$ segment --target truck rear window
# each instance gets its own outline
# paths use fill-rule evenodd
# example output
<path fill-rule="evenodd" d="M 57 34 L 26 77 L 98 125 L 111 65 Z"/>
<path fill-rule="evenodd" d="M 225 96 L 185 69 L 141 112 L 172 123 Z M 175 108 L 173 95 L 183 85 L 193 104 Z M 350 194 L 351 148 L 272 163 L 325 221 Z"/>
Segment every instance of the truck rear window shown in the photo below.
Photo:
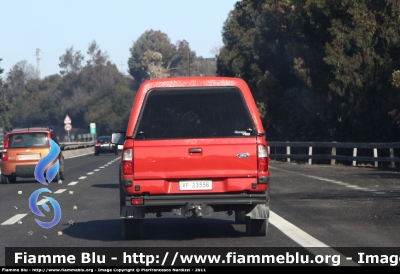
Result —
<path fill-rule="evenodd" d="M 229 87 L 212 88 L 174 88 L 152 89 L 147 95 L 134 135 L 136 139 L 164 139 L 187 138 L 241 137 L 255 136 L 257 133 L 249 112 L 240 89 Z"/>

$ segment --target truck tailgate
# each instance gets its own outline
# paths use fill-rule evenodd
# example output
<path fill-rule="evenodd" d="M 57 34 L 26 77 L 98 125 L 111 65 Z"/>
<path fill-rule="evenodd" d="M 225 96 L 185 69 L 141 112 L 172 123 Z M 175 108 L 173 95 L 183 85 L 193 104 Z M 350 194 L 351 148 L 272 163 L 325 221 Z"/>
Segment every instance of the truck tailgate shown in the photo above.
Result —
<path fill-rule="evenodd" d="M 248 137 L 244 138 L 224 138 L 202 139 L 146 140 L 134 141 L 134 180 L 152 180 L 157 179 L 168 180 L 181 179 L 248 178 L 257 176 L 257 146 L 255 137 Z"/>

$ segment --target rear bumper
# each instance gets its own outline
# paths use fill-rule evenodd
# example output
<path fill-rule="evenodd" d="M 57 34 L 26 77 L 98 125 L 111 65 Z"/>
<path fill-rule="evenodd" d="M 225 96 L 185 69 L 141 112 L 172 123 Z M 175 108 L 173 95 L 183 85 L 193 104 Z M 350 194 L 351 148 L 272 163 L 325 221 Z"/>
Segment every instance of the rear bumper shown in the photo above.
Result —
<path fill-rule="evenodd" d="M 151 213 L 172 212 L 173 214 L 188 217 L 195 217 L 210 216 L 213 212 L 226 211 L 228 214 L 238 210 L 244 210 L 249 217 L 254 218 L 266 218 L 269 214 L 269 190 L 264 193 L 256 194 L 239 193 L 229 194 L 190 195 L 171 195 L 139 196 L 131 196 L 125 198 L 125 206 L 121 206 L 120 215 L 121 218 L 128 218 L 143 219 L 146 213 Z M 131 205 L 132 198 L 143 198 L 143 205 Z"/>
<path fill-rule="evenodd" d="M 267 197 L 267 193 L 257 194 L 248 194 L 241 193 L 237 194 L 221 194 L 199 195 L 170 195 L 148 196 L 138 196 L 144 198 L 144 206 L 181 206 L 188 202 L 204 202 L 210 205 L 238 205 L 257 204 L 261 204 L 266 202 Z M 132 197 L 133 198 L 137 196 L 132 196 L 130 197 L 126 197 L 125 200 L 126 204 L 130 205 Z"/>
<path fill-rule="evenodd" d="M 18 164 L 8 163 L 2 165 L 2 171 L 1 171 L 3 175 L 9 175 L 21 177 L 34 177 L 34 173 L 36 165 L 37 164 Z"/>
<path fill-rule="evenodd" d="M 95 147 L 95 152 L 101 153 L 114 152 L 117 150 L 116 147 Z"/>

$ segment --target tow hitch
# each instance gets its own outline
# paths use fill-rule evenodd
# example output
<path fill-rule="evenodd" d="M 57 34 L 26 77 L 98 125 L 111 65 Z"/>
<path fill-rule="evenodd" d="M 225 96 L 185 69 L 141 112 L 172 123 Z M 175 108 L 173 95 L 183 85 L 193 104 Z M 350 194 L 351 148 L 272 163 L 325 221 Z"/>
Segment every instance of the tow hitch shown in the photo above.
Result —
<path fill-rule="evenodd" d="M 173 214 L 182 216 L 190 218 L 200 218 L 204 216 L 211 216 L 213 212 L 213 209 L 205 203 L 193 202 L 186 202 L 185 205 L 178 209 L 171 210 Z"/>

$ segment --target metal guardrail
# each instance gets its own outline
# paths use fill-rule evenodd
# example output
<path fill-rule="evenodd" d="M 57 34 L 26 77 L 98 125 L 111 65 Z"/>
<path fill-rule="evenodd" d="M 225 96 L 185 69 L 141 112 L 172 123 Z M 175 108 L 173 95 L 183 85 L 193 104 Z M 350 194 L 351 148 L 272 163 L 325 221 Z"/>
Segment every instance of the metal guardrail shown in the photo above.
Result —
<path fill-rule="evenodd" d="M 95 141 L 79 141 L 77 142 L 61 142 L 60 145 L 61 150 L 66 150 L 82 148 L 93 146 L 95 145 Z"/>
<path fill-rule="evenodd" d="M 95 145 L 95 141 L 83 141 L 79 142 L 79 141 L 77 142 L 61 142 L 60 145 L 61 150 L 65 150 L 83 148 L 93 146 Z M 3 152 L 4 146 L 5 145 L 0 145 L 0 154 Z"/>
<path fill-rule="evenodd" d="M 60 146 L 61 150 L 65 151 L 66 150 L 71 150 L 83 148 L 90 147 L 95 145 L 95 141 L 89 141 L 85 142 L 66 142 L 60 143 Z M 1 160 L 4 147 L 4 145 L 0 145 L 0 160 Z"/>
<path fill-rule="evenodd" d="M 400 162 L 400 157 L 394 157 L 394 149 L 400 149 L 400 143 L 359 143 L 337 142 L 296 142 L 268 141 L 268 149 L 271 159 L 286 159 L 288 163 L 293 159 L 308 160 L 308 164 L 312 165 L 312 160 L 331 160 L 331 165 L 336 165 L 336 160 L 347 161 L 352 161 L 352 165 L 356 166 L 358 162 L 374 162 L 376 168 L 378 166 L 378 162 L 390 162 L 390 167 L 395 167 L 395 163 Z M 79 141 L 77 142 L 64 142 L 60 143 L 61 150 L 67 150 L 83 148 L 93 146 L 95 145 L 95 141 Z M 371 149 L 373 152 L 373 157 L 357 156 L 358 149 Z M 291 154 L 291 147 L 302 148 L 308 148 L 308 154 Z M 337 148 L 353 149 L 353 155 L 337 155 Z M 330 148 L 330 154 L 313 154 L 313 148 Z M 286 147 L 286 154 L 281 154 L 271 153 L 273 147 Z M 382 150 L 385 149 L 389 149 L 389 157 L 378 157 L 378 149 Z M 3 150 L 3 145 L 0 145 L 0 156 Z"/>
<path fill-rule="evenodd" d="M 400 161 L 400 157 L 394 157 L 394 149 L 400 148 L 400 143 L 358 143 L 336 142 L 294 142 L 268 141 L 268 148 L 271 159 L 286 159 L 288 163 L 293 159 L 309 160 L 307 162 L 311 165 L 313 159 L 331 159 L 331 165 L 335 165 L 337 160 L 352 161 L 352 165 L 356 166 L 358 162 L 374 162 L 376 168 L 378 166 L 378 162 L 390 162 L 390 167 L 395 167 L 395 163 Z M 371 149 L 373 152 L 373 157 L 357 156 L 357 149 Z M 331 148 L 330 154 L 318 155 L 313 155 L 313 148 L 318 148 Z M 304 148 L 308 148 L 308 154 L 291 154 L 291 147 Z M 353 155 L 337 155 L 337 148 L 353 149 Z M 286 147 L 286 154 L 276 154 L 271 153 L 273 147 Z M 378 157 L 378 150 L 389 149 L 389 157 Z"/>

